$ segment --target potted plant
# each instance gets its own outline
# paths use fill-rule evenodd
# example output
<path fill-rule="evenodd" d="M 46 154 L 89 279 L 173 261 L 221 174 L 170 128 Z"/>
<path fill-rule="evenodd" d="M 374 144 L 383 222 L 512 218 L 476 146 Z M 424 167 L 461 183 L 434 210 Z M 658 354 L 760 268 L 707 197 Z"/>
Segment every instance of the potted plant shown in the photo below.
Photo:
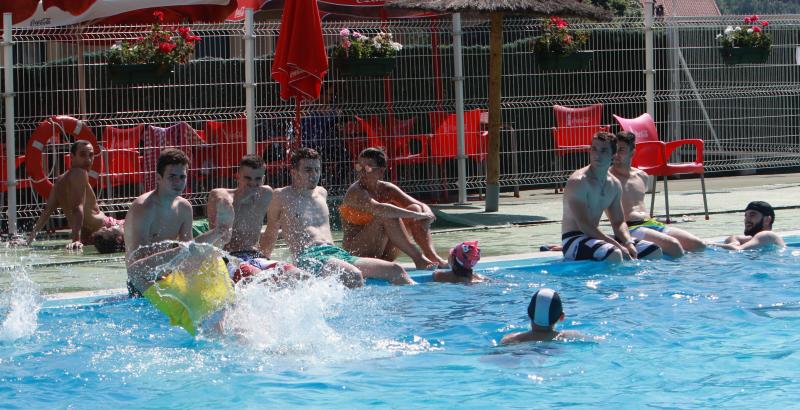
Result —
<path fill-rule="evenodd" d="M 565 70 L 576 71 L 589 69 L 592 59 L 592 52 L 582 50 L 588 42 L 590 36 L 584 31 L 569 30 L 567 22 L 559 17 L 554 16 L 544 22 L 544 33 L 533 41 L 533 49 L 537 65 L 543 70 Z"/>
<path fill-rule="evenodd" d="M 717 34 L 716 38 L 721 44 L 720 51 L 723 61 L 726 65 L 747 64 L 758 64 L 765 63 L 769 56 L 772 43 L 772 39 L 771 35 L 765 32 L 770 22 L 763 20 L 759 22 L 759 16 L 754 15 L 744 18 L 744 24 L 751 26 L 743 28 L 739 26 L 734 27 L 728 26 L 723 33 Z"/>
<path fill-rule="evenodd" d="M 397 54 L 404 47 L 399 43 L 394 41 L 391 33 L 380 32 L 373 37 L 366 36 L 356 31 L 345 28 L 340 31 L 340 41 L 333 51 L 333 57 L 334 65 L 342 75 L 351 76 L 383 76 L 392 72 L 395 66 L 395 58 Z"/>
<path fill-rule="evenodd" d="M 163 83 L 168 81 L 176 64 L 184 64 L 194 50 L 195 43 L 201 40 L 199 36 L 192 35 L 189 27 L 179 26 L 173 29 L 162 25 L 164 13 L 157 11 L 153 13 L 157 20 L 146 34 L 133 40 L 120 42 L 114 45 L 106 53 L 110 77 L 113 81 L 124 84 L 149 83 Z"/>

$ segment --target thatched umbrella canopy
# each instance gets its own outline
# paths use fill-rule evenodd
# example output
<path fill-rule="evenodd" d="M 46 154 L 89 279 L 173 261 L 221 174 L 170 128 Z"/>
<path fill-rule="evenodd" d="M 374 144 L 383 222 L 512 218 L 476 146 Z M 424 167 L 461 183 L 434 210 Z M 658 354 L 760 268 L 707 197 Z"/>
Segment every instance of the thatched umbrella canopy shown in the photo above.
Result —
<path fill-rule="evenodd" d="M 484 15 L 489 12 L 491 18 L 489 86 L 489 135 L 487 165 L 487 193 L 485 211 L 490 212 L 497 211 L 499 206 L 500 142 L 501 114 L 502 35 L 504 14 L 518 14 L 542 17 L 550 16 L 575 17 L 597 20 L 609 20 L 613 17 L 610 12 L 580 0 L 386 0 L 386 7 L 417 10 L 426 10 L 447 13 L 463 13 Z"/>

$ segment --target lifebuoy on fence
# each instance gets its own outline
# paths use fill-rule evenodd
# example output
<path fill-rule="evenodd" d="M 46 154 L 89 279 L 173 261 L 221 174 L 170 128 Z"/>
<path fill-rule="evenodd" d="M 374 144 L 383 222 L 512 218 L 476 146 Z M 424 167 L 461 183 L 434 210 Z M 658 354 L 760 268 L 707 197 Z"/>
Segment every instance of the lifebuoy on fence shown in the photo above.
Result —
<path fill-rule="evenodd" d="M 92 144 L 96 156 L 89 174 L 90 185 L 96 186 L 100 174 L 102 170 L 102 161 L 100 155 L 100 149 L 95 136 L 89 127 L 77 119 L 69 116 L 53 116 L 41 122 L 34 131 L 28 141 L 26 151 L 26 170 L 31 179 L 34 190 L 42 197 L 47 198 L 53 185 L 44 169 L 43 162 L 43 149 L 53 137 L 57 136 L 61 131 L 73 137 L 73 142 L 79 140 L 86 140 Z"/>

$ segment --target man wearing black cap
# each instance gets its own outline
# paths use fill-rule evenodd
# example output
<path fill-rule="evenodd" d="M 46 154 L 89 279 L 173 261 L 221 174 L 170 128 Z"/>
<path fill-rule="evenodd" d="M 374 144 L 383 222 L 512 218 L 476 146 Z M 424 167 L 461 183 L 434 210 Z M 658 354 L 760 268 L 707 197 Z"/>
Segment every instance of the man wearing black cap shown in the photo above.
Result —
<path fill-rule="evenodd" d="M 745 250 L 762 248 L 770 245 L 785 246 L 783 239 L 777 234 L 771 231 L 775 218 L 775 214 L 771 205 L 763 201 L 753 201 L 748 204 L 745 210 L 744 222 L 745 228 L 744 235 L 734 235 L 726 239 L 725 244 L 716 245 L 725 249 L 738 250 Z"/>

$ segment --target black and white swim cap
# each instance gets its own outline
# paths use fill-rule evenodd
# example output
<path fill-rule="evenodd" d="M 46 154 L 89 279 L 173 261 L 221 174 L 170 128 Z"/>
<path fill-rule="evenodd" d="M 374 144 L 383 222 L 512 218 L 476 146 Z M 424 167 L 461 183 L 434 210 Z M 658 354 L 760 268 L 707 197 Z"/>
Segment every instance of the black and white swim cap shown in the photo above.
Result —
<path fill-rule="evenodd" d="M 547 288 L 540 288 L 532 297 L 528 309 L 528 315 L 533 323 L 539 326 L 548 327 L 555 325 L 560 318 L 563 312 L 563 306 L 559 294 L 554 290 Z"/>

